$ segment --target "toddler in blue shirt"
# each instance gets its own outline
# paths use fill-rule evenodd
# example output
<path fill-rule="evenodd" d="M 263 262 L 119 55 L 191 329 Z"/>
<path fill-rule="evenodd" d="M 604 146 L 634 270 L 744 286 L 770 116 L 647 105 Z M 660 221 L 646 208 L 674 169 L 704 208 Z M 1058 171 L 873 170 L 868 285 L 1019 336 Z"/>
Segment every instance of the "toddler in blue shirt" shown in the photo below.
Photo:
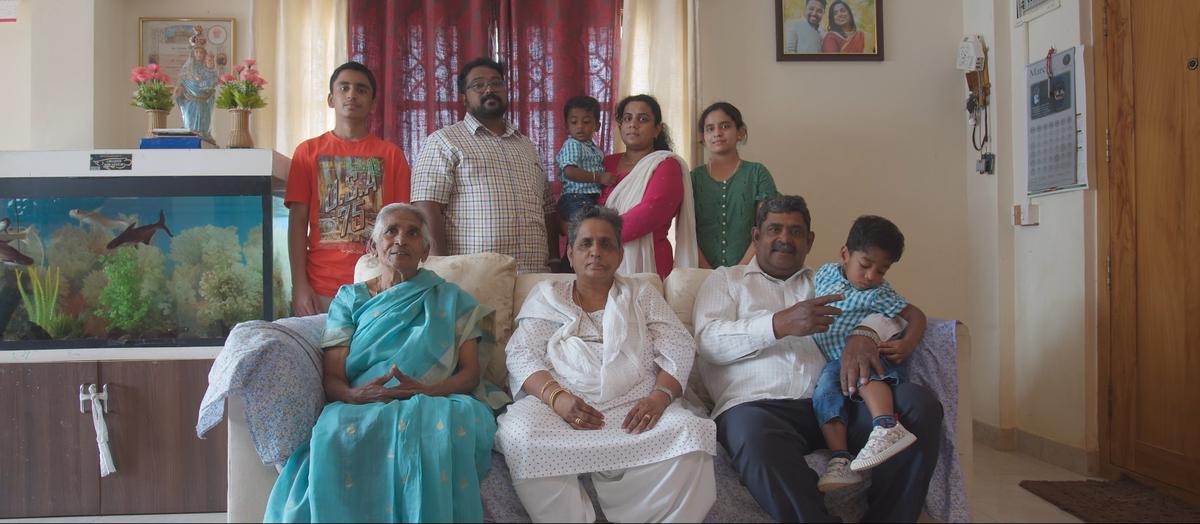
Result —
<path fill-rule="evenodd" d="M 588 96 L 577 96 L 569 99 L 564 108 L 564 118 L 566 122 L 569 136 L 561 147 L 556 157 L 562 179 L 562 193 L 558 202 L 559 218 L 564 221 L 568 221 L 577 213 L 585 209 L 596 205 L 603 186 L 616 184 L 616 176 L 605 171 L 603 165 L 603 154 L 593 141 L 593 136 L 599 124 L 600 114 L 600 104 L 595 98 Z"/>
<path fill-rule="evenodd" d="M 818 481 L 818 489 L 823 492 L 862 482 L 863 478 L 858 472 L 876 467 L 913 444 L 917 438 L 897 421 L 891 388 L 902 379 L 897 366 L 909 357 L 924 334 L 926 319 L 921 311 L 909 303 L 884 280 L 884 275 L 903 253 L 905 237 L 892 222 L 880 216 L 860 216 L 852 226 L 845 245 L 841 248 L 841 262 L 822 265 L 815 278 L 816 296 L 842 294 L 843 300 L 829 305 L 843 310 L 826 332 L 814 334 L 814 340 L 828 361 L 819 378 L 813 397 L 814 410 L 829 449 L 834 453 L 825 472 Z M 873 418 L 873 429 L 865 445 L 854 460 L 848 450 L 846 398 L 841 387 L 841 357 L 847 337 L 860 334 L 874 339 L 878 344 L 883 375 L 872 373 L 869 382 L 859 388 L 854 400 L 864 401 Z M 867 316 L 879 313 L 890 318 L 900 316 L 909 324 L 904 336 L 898 340 L 882 341 L 869 329 L 856 329 Z"/>

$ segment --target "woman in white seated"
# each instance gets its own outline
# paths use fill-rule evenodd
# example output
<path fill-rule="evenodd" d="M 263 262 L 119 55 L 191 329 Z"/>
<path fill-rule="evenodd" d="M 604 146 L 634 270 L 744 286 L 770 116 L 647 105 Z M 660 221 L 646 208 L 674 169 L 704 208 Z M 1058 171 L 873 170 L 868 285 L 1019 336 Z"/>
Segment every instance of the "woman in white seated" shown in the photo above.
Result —
<path fill-rule="evenodd" d="M 590 472 L 604 514 L 611 522 L 699 522 L 706 516 L 716 496 L 712 460 L 715 449 L 715 423 L 696 416 L 677 403 L 694 361 L 695 342 L 655 287 L 615 273 L 622 260 L 621 217 L 610 208 L 596 207 L 577 215 L 569 226 L 567 254 L 577 275 L 573 281 L 543 282 L 533 289 L 517 317 L 517 327 L 506 350 L 510 384 L 518 399 L 499 419 L 495 447 L 505 455 L 516 491 L 533 522 L 592 522 L 597 517 L 577 475 Z"/>

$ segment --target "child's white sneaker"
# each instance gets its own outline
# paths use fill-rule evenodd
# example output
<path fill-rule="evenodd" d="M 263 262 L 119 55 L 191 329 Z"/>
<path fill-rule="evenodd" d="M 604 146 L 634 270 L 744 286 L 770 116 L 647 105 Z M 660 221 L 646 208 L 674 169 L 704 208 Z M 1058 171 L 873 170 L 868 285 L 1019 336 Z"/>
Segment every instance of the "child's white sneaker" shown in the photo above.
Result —
<path fill-rule="evenodd" d="M 888 428 L 877 426 L 873 429 L 865 445 L 850 465 L 851 469 L 856 472 L 870 469 L 878 466 L 910 446 L 917 440 L 916 436 L 906 430 L 898 421 L 895 426 Z"/>
<path fill-rule="evenodd" d="M 828 462 L 825 472 L 819 479 L 817 486 L 820 492 L 825 493 L 864 482 L 863 476 L 850 469 L 850 460 L 845 458 L 835 457 Z"/>

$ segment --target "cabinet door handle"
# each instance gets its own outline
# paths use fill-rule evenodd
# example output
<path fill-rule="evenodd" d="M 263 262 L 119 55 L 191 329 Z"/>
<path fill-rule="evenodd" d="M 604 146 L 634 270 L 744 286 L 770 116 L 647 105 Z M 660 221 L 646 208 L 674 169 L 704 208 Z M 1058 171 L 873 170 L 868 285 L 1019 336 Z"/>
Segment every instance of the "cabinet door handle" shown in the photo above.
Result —
<path fill-rule="evenodd" d="M 90 402 L 93 421 L 99 453 L 100 469 L 100 474 L 102 478 L 117 471 L 112 457 L 108 442 L 109 441 L 107 425 L 104 416 L 108 411 L 108 389 L 106 383 L 99 393 L 95 384 L 81 384 L 79 389 L 80 409 L 81 413 L 85 412 L 86 405 Z"/>
<path fill-rule="evenodd" d="M 95 398 L 102 407 L 104 413 L 108 413 L 109 409 L 108 394 L 108 389 L 107 384 L 103 385 L 101 392 L 97 393 L 96 384 L 81 384 L 79 389 L 80 413 L 87 413 L 94 394 Z"/>

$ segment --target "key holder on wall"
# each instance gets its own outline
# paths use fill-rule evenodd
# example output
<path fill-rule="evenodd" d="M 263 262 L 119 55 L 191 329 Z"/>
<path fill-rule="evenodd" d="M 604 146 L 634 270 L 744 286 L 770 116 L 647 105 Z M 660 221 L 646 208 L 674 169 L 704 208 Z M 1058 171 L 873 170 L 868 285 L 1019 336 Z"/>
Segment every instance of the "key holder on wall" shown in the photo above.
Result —
<path fill-rule="evenodd" d="M 973 148 L 981 154 L 975 169 L 981 174 L 994 174 L 995 155 L 990 151 L 990 138 L 989 129 L 990 125 L 989 110 L 990 82 L 988 74 L 987 48 L 980 35 L 965 35 L 960 43 L 958 51 L 957 68 L 965 72 L 965 78 L 968 90 L 965 108 L 969 115 L 968 121 L 972 128 L 971 135 Z"/>

